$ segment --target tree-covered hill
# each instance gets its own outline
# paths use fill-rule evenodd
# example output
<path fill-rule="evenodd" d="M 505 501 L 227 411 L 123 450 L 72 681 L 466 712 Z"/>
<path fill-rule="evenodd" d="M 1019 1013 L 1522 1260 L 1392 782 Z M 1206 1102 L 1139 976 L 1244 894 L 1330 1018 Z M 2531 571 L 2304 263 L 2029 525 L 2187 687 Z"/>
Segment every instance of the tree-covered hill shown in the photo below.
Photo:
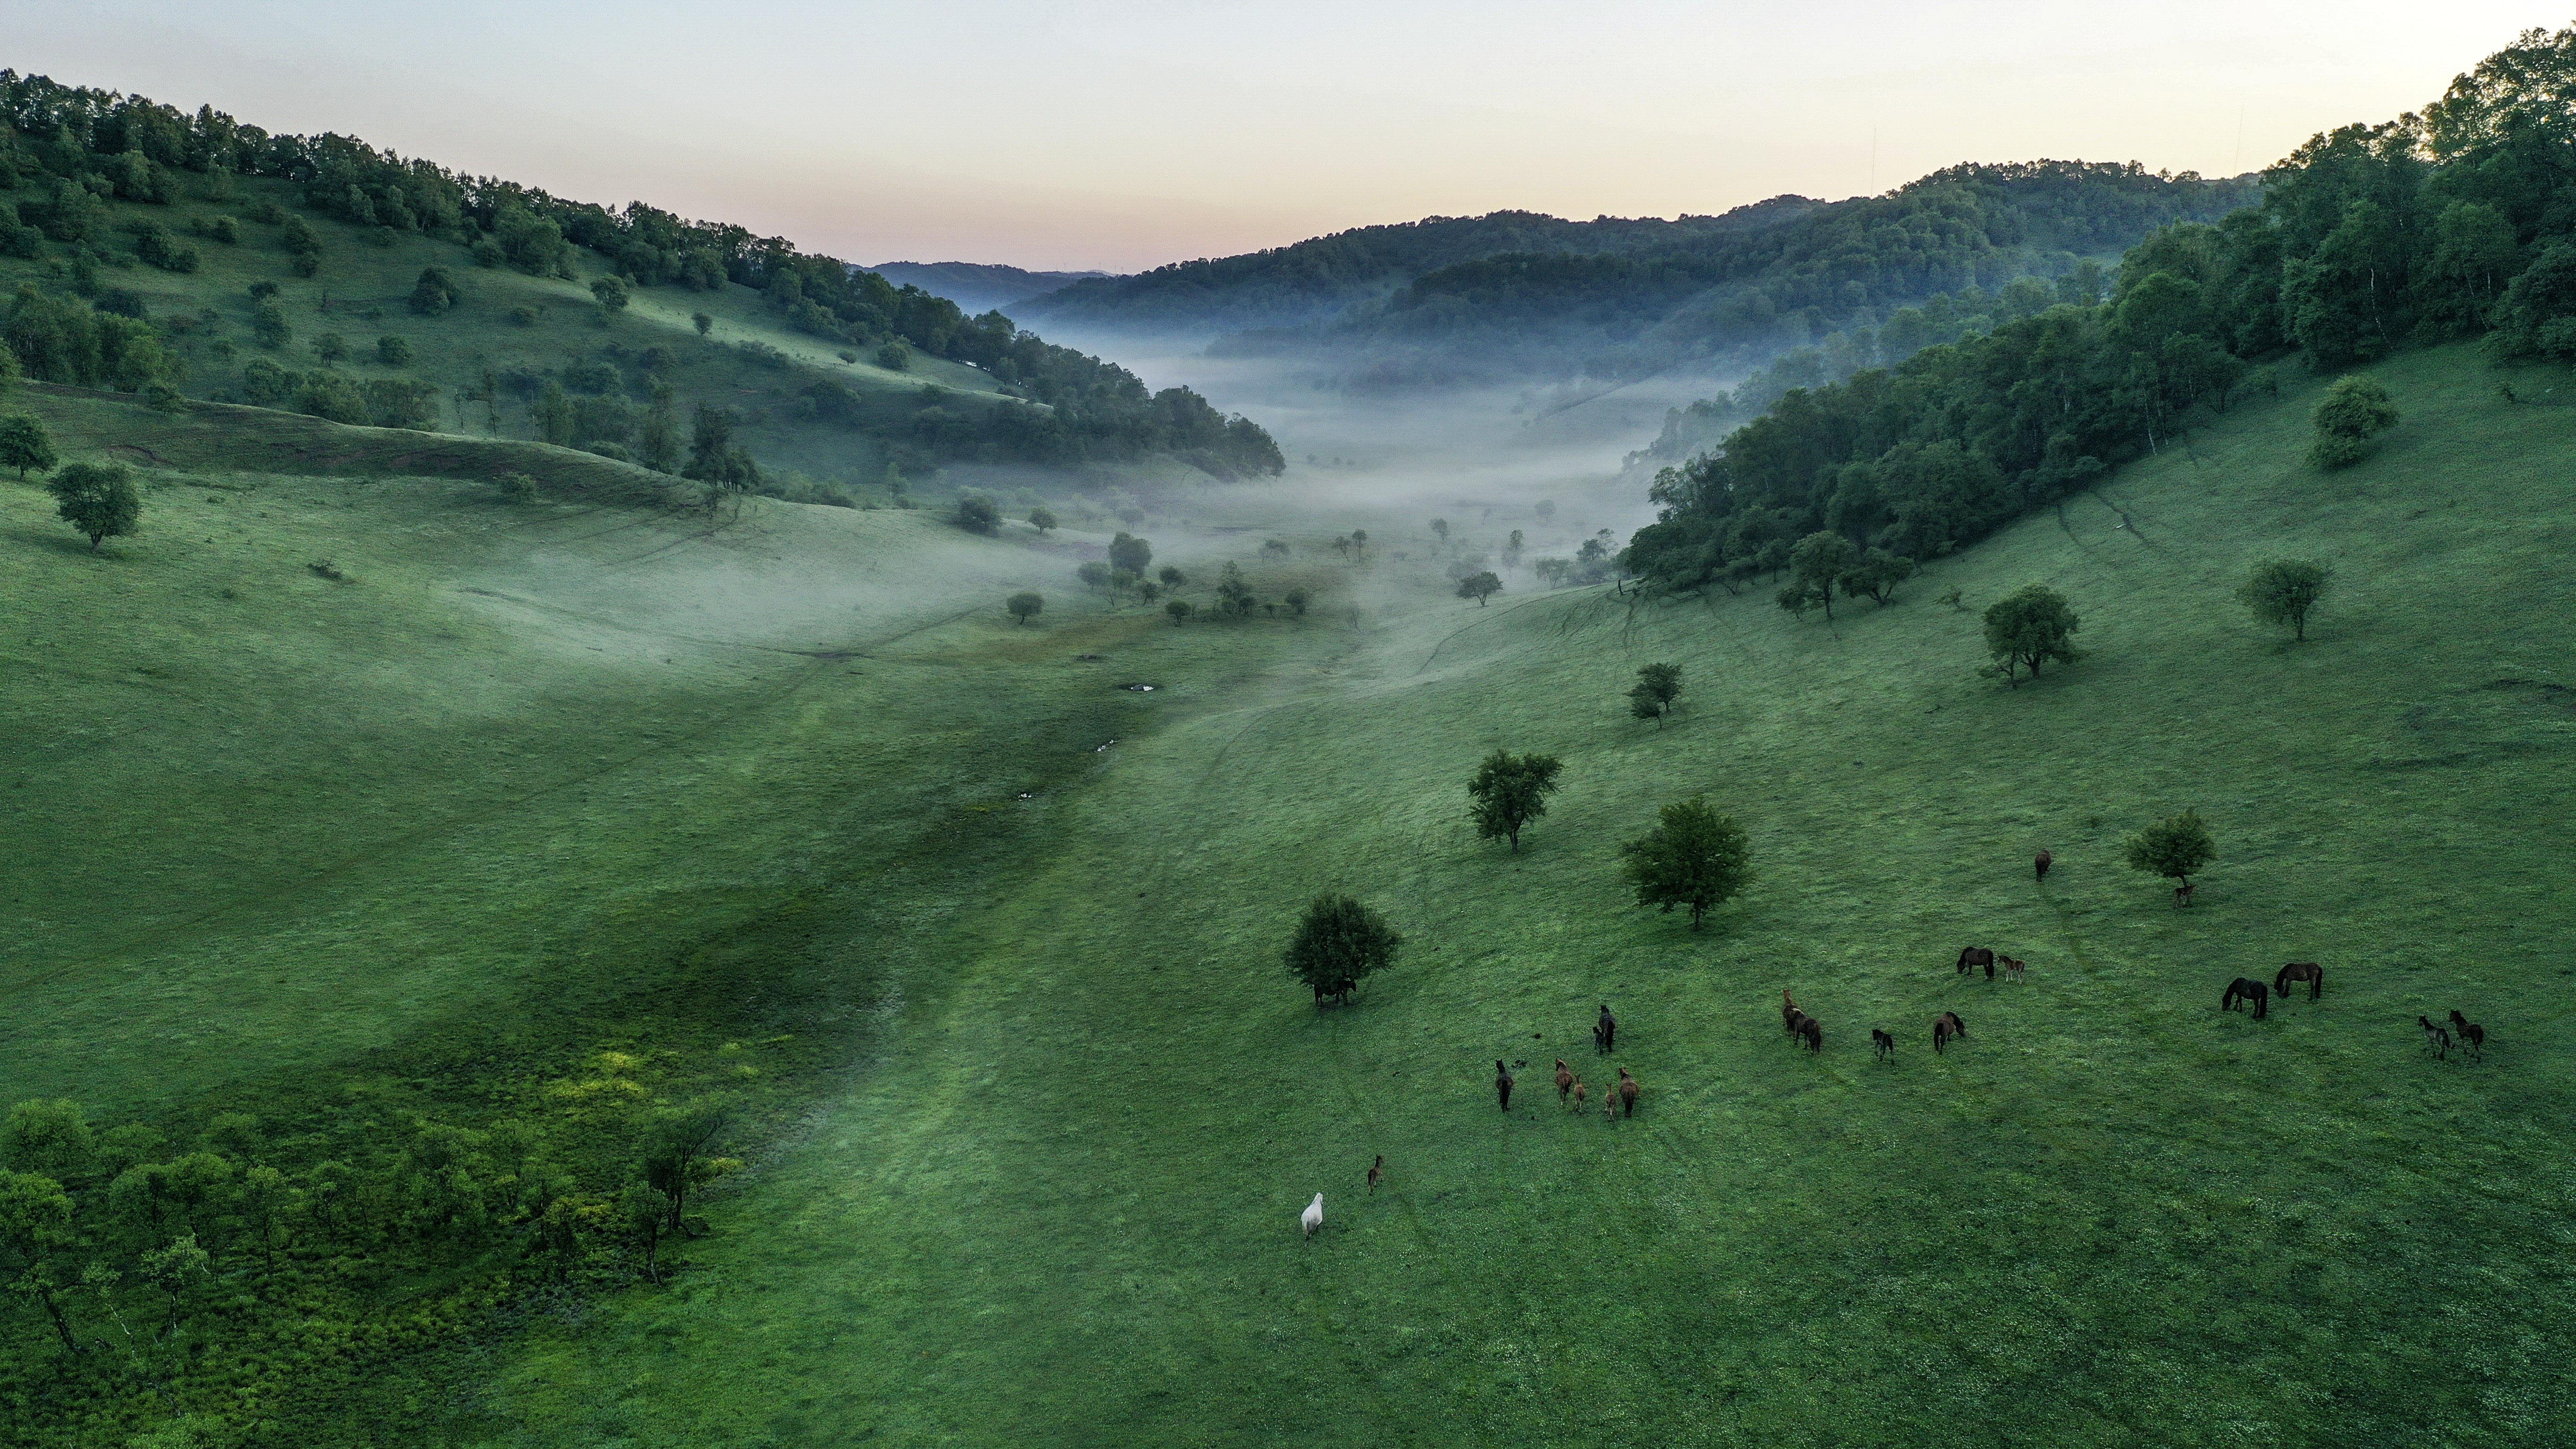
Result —
<path fill-rule="evenodd" d="M 2085 488 L 2111 466 L 2157 449 L 2208 411 L 2225 409 L 2258 365 L 2297 354 L 2321 372 L 2353 368 L 2414 345 L 2484 336 L 2498 356 L 2576 360 L 2576 32 L 2528 32 L 2417 115 L 2321 134 L 2264 174 L 2262 200 L 2217 222 L 2168 225 L 2125 254 L 2107 301 L 2060 304 L 1825 386 L 1787 389 L 1712 453 L 1660 473 L 1652 491 L 1662 518 L 1634 538 L 1629 563 L 1666 587 L 1736 586 L 1777 566 L 1789 541 L 1826 529 L 1860 545 L 1918 558 L 1944 554 L 2028 510 Z"/>
<path fill-rule="evenodd" d="M 809 474 L 784 490 L 846 499 L 952 462 L 1153 465 L 1175 459 L 1226 479 L 1278 472 L 1278 448 L 1255 423 L 1222 415 L 1186 387 L 1151 391 L 1130 372 L 924 291 L 731 225 L 686 220 L 638 201 L 613 209 L 400 156 L 342 135 L 277 136 L 205 107 L 192 116 L 148 100 L 0 70 L 0 287 L 10 354 L 37 380 L 291 408 L 346 422 L 498 432 L 599 449 L 718 487 L 782 491 L 778 463 Z"/>
<path fill-rule="evenodd" d="M 866 268 L 898 286 L 912 286 L 957 303 L 961 309 L 975 313 L 998 309 L 1007 310 L 1036 297 L 1082 281 L 1108 277 L 1108 273 L 1096 271 L 1033 271 L 1008 265 L 955 262 L 920 263 L 898 261 Z"/>

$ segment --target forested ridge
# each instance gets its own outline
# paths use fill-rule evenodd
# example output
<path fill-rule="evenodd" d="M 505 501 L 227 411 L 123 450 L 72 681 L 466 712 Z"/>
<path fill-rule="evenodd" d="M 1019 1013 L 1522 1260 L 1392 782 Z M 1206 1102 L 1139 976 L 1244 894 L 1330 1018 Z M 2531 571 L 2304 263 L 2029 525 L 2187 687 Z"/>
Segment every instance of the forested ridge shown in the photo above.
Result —
<path fill-rule="evenodd" d="M 11 324 L 13 351 L 42 380 L 117 387 L 224 388 L 232 378 L 190 377 L 166 335 L 100 282 L 97 269 L 139 265 L 174 274 L 196 271 L 205 241 L 229 248 L 255 228 L 272 228 L 297 277 L 327 283 L 332 241 L 314 223 L 325 220 L 382 242 L 411 234 L 457 245 L 457 274 L 479 266 L 546 278 L 589 279 L 604 308 L 622 309 L 632 288 L 703 294 L 748 287 L 788 330 L 895 361 L 914 352 L 982 369 L 1008 398 L 1039 405 L 960 415 L 955 405 L 899 430 L 907 444 L 931 456 L 978 456 L 1049 464 L 1176 454 L 1224 477 L 1279 472 L 1278 449 L 1255 423 L 1221 415 L 1187 387 L 1151 391 L 1130 371 L 1023 331 L 997 311 L 971 317 L 951 301 L 731 224 L 689 220 L 638 201 L 616 208 L 568 200 L 504 179 L 464 175 L 342 135 L 276 135 L 204 106 L 193 115 L 141 98 L 0 70 L 0 190 L 16 191 L 15 205 L 0 204 L 0 256 L 49 264 L 65 285 L 40 301 L 43 317 Z M 165 209 L 194 201 L 236 205 L 241 215 L 162 222 L 124 219 L 117 208 Z M 443 271 L 433 298 L 413 310 L 443 313 L 468 290 Z M 816 411 L 854 413 L 825 383 Z M 266 187 L 242 183 L 283 183 L 286 206 Z"/>
<path fill-rule="evenodd" d="M 2104 301 L 2071 300 L 1997 323 L 1991 331 L 1815 387 L 1790 387 L 1710 453 L 1656 476 L 1659 521 L 1634 536 L 1626 562 L 1660 587 L 1737 586 L 1782 564 L 1792 542 L 1820 529 L 1910 559 L 1937 556 L 1979 538 L 2018 514 L 2085 488 L 2109 468 L 2161 446 L 2204 410 L 2225 409 L 2257 366 L 2296 354 L 2324 372 L 2362 365 L 2404 347 L 2485 336 L 2499 357 L 2576 360 L 2576 30 L 2531 32 L 2463 77 L 2422 114 L 2322 133 L 2263 174 L 2263 199 L 2216 222 L 2171 224 L 2127 251 Z"/>

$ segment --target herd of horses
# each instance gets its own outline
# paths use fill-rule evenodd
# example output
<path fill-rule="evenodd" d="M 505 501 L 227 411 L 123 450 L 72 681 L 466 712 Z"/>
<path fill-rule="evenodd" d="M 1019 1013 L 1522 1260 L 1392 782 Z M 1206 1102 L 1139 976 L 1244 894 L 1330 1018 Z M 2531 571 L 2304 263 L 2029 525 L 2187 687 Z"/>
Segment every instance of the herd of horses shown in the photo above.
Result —
<path fill-rule="evenodd" d="M 1642 1087 L 1624 1067 L 1616 1067 L 1617 1082 L 1604 1085 L 1601 1094 L 1603 1115 L 1607 1120 L 1622 1115 L 1633 1117 Z M 1590 1088 L 1562 1057 L 1554 1062 L 1554 1079 L 1562 1103 L 1578 1114 L 1588 1109 L 1592 1093 Z M 1607 1055 L 1614 1051 L 1619 1022 L 1604 1003 L 1592 1030 L 1596 1054 Z M 1509 1113 L 1511 1096 L 1516 1085 L 1513 1065 L 1526 1066 L 1526 1061 L 1511 1065 L 1500 1059 L 1495 1060 L 1494 1086 L 1500 1110 Z"/>

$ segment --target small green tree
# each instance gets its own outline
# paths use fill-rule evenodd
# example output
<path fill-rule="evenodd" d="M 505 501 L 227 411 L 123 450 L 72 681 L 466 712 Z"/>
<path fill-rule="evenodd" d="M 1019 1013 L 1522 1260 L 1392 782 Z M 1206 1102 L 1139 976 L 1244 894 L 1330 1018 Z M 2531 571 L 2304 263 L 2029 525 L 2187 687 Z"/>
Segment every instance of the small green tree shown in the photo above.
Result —
<path fill-rule="evenodd" d="M 1157 571 L 1157 577 L 1167 590 L 1178 589 L 1186 584 L 1188 578 L 1184 572 L 1175 566 L 1165 565 Z"/>
<path fill-rule="evenodd" d="M 316 355 L 321 361 L 329 362 L 345 360 L 348 355 L 348 348 L 345 338 L 336 333 L 325 333 L 315 339 L 312 345 Z"/>
<path fill-rule="evenodd" d="M 1460 580 L 1456 592 L 1459 598 L 1474 598 L 1482 608 L 1492 593 L 1500 590 L 1503 584 L 1496 574 L 1490 571 L 1481 571 Z"/>
<path fill-rule="evenodd" d="M 695 331 L 702 337 L 708 336 L 711 332 L 715 319 L 709 314 L 703 311 L 692 312 L 691 320 Z"/>
<path fill-rule="evenodd" d="M 1449 523 L 1443 518 L 1435 518 L 1430 521 L 1430 529 L 1444 544 L 1449 536 Z"/>
<path fill-rule="evenodd" d="M 1058 527 L 1058 521 L 1051 511 L 1042 506 L 1031 509 L 1026 521 L 1043 536 Z"/>
<path fill-rule="evenodd" d="M 2275 559 L 2258 564 L 2245 584 L 2237 590 L 2237 597 L 2265 623 L 2291 625 L 2297 641 L 2304 642 L 2304 628 L 2309 614 L 2333 580 L 2329 566 L 2305 560 Z"/>
<path fill-rule="evenodd" d="M 1033 591 L 1023 591 L 1010 596 L 1005 605 L 1016 624 L 1024 625 L 1043 610 L 1043 596 Z"/>
<path fill-rule="evenodd" d="M 1554 756 L 1533 753 L 1516 757 L 1499 749 L 1484 759 L 1468 785 L 1472 816 L 1482 840 L 1505 836 L 1515 854 L 1521 829 L 1546 813 L 1546 797 L 1556 791 L 1561 762 Z"/>
<path fill-rule="evenodd" d="M 1307 590 L 1301 587 L 1290 587 L 1283 596 L 1283 601 L 1295 618 L 1301 618 L 1305 616 L 1311 604 L 1311 597 Z"/>
<path fill-rule="evenodd" d="M 604 313 L 613 315 L 623 311 L 631 300 L 629 290 L 622 280 L 613 276 L 599 278 L 591 282 L 589 289 Z"/>
<path fill-rule="evenodd" d="M 461 292 L 451 274 L 439 267 L 429 267 L 422 271 L 407 301 L 410 310 L 419 315 L 438 316 L 453 308 L 461 298 Z"/>
<path fill-rule="evenodd" d="M 0 1251 L 8 1259 L 0 1267 L 9 1285 L 37 1300 L 47 1313 L 67 1353 L 78 1353 L 78 1344 L 60 1304 L 50 1258 L 56 1250 L 75 1245 L 72 1227 L 73 1201 L 61 1185 L 47 1176 L 0 1170 Z"/>
<path fill-rule="evenodd" d="M 1637 904 L 1657 906 L 1666 913 L 1681 905 L 1690 908 L 1692 929 L 1697 931 L 1706 912 L 1738 893 L 1750 879 L 1749 843 L 1745 832 L 1731 818 L 1712 809 L 1701 796 L 1662 807 L 1658 826 L 1645 836 L 1622 845 L 1623 869 L 1635 889 Z"/>
<path fill-rule="evenodd" d="M 1178 624 L 1185 624 L 1196 610 L 1189 600 L 1176 598 L 1166 602 L 1164 606 L 1165 612 Z"/>
<path fill-rule="evenodd" d="M 2331 470 L 2353 465 L 2369 454 L 2378 435 L 2395 426 L 2400 418 L 2386 389 L 2377 382 L 2362 376 L 2345 376 L 2331 385 L 2311 416 L 2315 434 L 2307 459 L 2316 468 Z"/>
<path fill-rule="evenodd" d="M 140 498 L 128 470 L 121 464 L 74 463 L 59 470 L 46 485 L 57 501 L 58 516 L 89 537 L 94 553 L 105 536 L 128 537 L 137 531 L 140 513 Z"/>
<path fill-rule="evenodd" d="M 2157 822 L 2130 838 L 2126 844 L 2126 861 L 2133 868 L 2189 885 L 2189 878 L 2217 856 L 2214 840 L 2195 810 L 2186 810 L 2183 814 Z"/>
<path fill-rule="evenodd" d="M 1108 549 L 1108 560 L 1113 568 L 1124 569 L 1141 577 L 1145 575 L 1152 557 L 1152 549 L 1147 541 L 1122 531 L 1115 535 Z"/>
<path fill-rule="evenodd" d="M 1655 720 L 1660 728 L 1663 717 L 1671 710 L 1682 688 L 1682 675 L 1678 666 L 1670 663 L 1655 663 L 1639 668 L 1638 682 L 1626 692 L 1633 718 Z"/>
<path fill-rule="evenodd" d="M 48 430 L 38 418 L 24 413 L 0 414 L 0 466 L 15 467 L 22 482 L 30 470 L 43 471 L 52 468 L 59 460 Z"/>
<path fill-rule="evenodd" d="M 1883 607 L 1891 600 L 1896 586 L 1912 576 L 1916 567 L 1913 560 L 1879 548 L 1871 548 L 1840 576 L 1838 582 L 1846 597 L 1870 597 L 1874 603 Z"/>
<path fill-rule="evenodd" d="M 1817 531 L 1800 540 L 1790 552 L 1787 561 L 1792 577 L 1790 586 L 1781 593 L 1781 606 L 1799 614 L 1807 604 L 1822 605 L 1829 622 L 1832 618 L 1832 592 L 1836 583 L 1852 570 L 1858 559 L 1858 551 L 1848 538 L 1831 531 Z"/>
<path fill-rule="evenodd" d="M 2018 671 L 2025 667 L 2035 679 L 2044 661 L 2070 662 L 2078 656 L 2070 641 L 2081 624 L 2065 598 L 2042 584 L 2030 584 L 1990 606 L 1983 615 L 1984 636 L 1990 653 L 2017 689 Z"/>
<path fill-rule="evenodd" d="M 1346 895 L 1326 894 L 1312 900 L 1283 955 L 1289 973 L 1310 986 L 1319 1004 L 1326 995 L 1344 1000 L 1364 977 L 1392 965 L 1404 938 L 1377 911 Z"/>
<path fill-rule="evenodd" d="M 969 531 L 988 535 L 997 532 L 1002 522 L 1002 516 L 998 507 L 991 499 L 975 494 L 961 495 L 955 506 L 954 523 Z"/>
<path fill-rule="evenodd" d="M 1112 571 L 1106 563 L 1095 560 L 1080 564 L 1076 571 L 1077 579 L 1086 587 L 1095 591 L 1105 590 L 1111 582 Z"/>
<path fill-rule="evenodd" d="M 0 1130 L 0 1166 L 64 1181 L 75 1181 L 89 1174 L 96 1150 L 93 1135 L 80 1104 L 70 1099 L 34 1099 L 14 1104 Z"/>
<path fill-rule="evenodd" d="M 906 371 L 911 367 L 912 349 L 900 339 L 886 341 L 875 351 L 874 360 L 878 367 L 892 371 Z"/>
<path fill-rule="evenodd" d="M 389 367 L 400 367 L 408 365 L 414 358 L 414 350 L 405 338 L 394 335 L 385 335 L 377 339 L 376 347 L 379 363 Z"/>

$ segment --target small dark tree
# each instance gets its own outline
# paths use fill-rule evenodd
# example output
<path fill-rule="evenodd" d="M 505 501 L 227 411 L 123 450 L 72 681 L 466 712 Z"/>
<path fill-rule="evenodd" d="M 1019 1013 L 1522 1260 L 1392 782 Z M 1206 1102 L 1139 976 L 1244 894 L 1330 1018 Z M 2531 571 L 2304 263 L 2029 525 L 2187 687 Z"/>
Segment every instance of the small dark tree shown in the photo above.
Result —
<path fill-rule="evenodd" d="M 2309 614 L 2332 581 L 2332 571 L 2325 565 L 2304 560 L 2272 559 L 2257 565 L 2248 581 L 2237 590 L 2237 597 L 2265 623 L 2291 625 L 2297 641 L 2304 642 L 2304 627 Z"/>
<path fill-rule="evenodd" d="M 1326 995 L 1345 1000 L 1363 977 L 1392 965 L 1403 939 L 1377 911 L 1346 895 L 1333 894 L 1316 897 L 1310 904 L 1283 956 L 1290 974 L 1309 985 L 1319 1003 Z"/>
<path fill-rule="evenodd" d="M 1445 518 L 1436 518 L 1430 521 L 1430 529 L 1444 544 L 1449 536 L 1449 526 Z"/>
<path fill-rule="evenodd" d="M 1168 589 L 1177 589 L 1183 586 L 1187 581 L 1185 573 L 1175 566 L 1165 565 L 1157 571 L 1157 579 Z"/>
<path fill-rule="evenodd" d="M 1868 597 L 1882 607 L 1889 602 L 1896 586 L 1916 572 L 1913 560 L 1879 548 L 1871 548 L 1840 576 L 1839 583 L 1846 597 Z"/>
<path fill-rule="evenodd" d="M 1058 520 L 1049 510 L 1042 506 L 1031 509 L 1026 521 L 1038 532 L 1043 535 L 1058 527 Z"/>
<path fill-rule="evenodd" d="M 1303 587 L 1292 587 L 1283 594 L 1283 601 L 1290 611 L 1292 617 L 1301 618 L 1307 614 L 1312 598 Z"/>
<path fill-rule="evenodd" d="M 2133 869 L 2173 879 L 2186 886 L 2190 877 L 2218 855 L 2213 839 L 2194 809 L 2153 824 L 2126 842 L 2126 861 Z"/>
<path fill-rule="evenodd" d="M 57 501 L 58 516 L 89 537 L 94 553 L 105 536 L 127 537 L 137 531 L 141 502 L 128 470 L 121 464 L 74 463 L 59 470 L 46 485 Z"/>
<path fill-rule="evenodd" d="M 1164 608 L 1166 613 L 1178 624 L 1186 623 L 1195 611 L 1191 602 L 1185 599 L 1174 598 L 1165 603 Z"/>
<path fill-rule="evenodd" d="M 1654 663 L 1640 668 L 1638 682 L 1627 691 L 1633 718 L 1652 719 L 1660 725 L 1665 715 L 1671 710 L 1682 688 L 1682 676 L 1678 666 L 1668 663 Z"/>
<path fill-rule="evenodd" d="M 993 500 L 979 495 L 967 494 L 959 497 L 955 506 L 954 521 L 958 526 L 972 532 L 989 535 L 998 531 L 1002 521 L 1000 510 Z"/>
<path fill-rule="evenodd" d="M 1657 906 L 1667 913 L 1679 905 L 1690 908 L 1692 929 L 1698 930 L 1705 912 L 1735 895 L 1750 878 L 1749 844 L 1745 833 L 1732 819 L 1713 810 L 1701 796 L 1662 807 L 1659 825 L 1645 836 L 1622 845 L 1623 869 L 1635 888 L 1637 904 Z"/>
<path fill-rule="evenodd" d="M 1076 571 L 1077 579 L 1086 587 L 1095 591 L 1105 590 L 1111 582 L 1112 571 L 1106 563 L 1095 560 L 1080 564 Z"/>
<path fill-rule="evenodd" d="M 1481 571 L 1462 579 L 1457 586 L 1457 596 L 1463 598 L 1474 598 L 1482 608 L 1491 594 L 1501 589 L 1502 583 L 1498 576 L 1490 571 Z"/>
<path fill-rule="evenodd" d="M 610 276 L 596 279 L 590 285 L 589 289 L 604 313 L 611 315 L 621 312 L 629 305 L 630 295 L 625 283 L 617 277 Z"/>
<path fill-rule="evenodd" d="M 1146 573 L 1152 557 L 1152 549 L 1148 542 L 1123 531 L 1116 535 L 1109 546 L 1108 559 L 1113 568 L 1124 569 L 1141 577 Z"/>
<path fill-rule="evenodd" d="M 1006 607 L 1016 624 L 1024 625 L 1028 620 L 1041 612 L 1043 608 L 1043 600 L 1041 595 L 1031 590 L 1012 594 L 1006 602 Z"/>
<path fill-rule="evenodd" d="M 1349 536 L 1353 555 L 1364 559 L 1369 536 L 1365 529 L 1354 529 Z"/>
<path fill-rule="evenodd" d="M 2377 435 L 2395 426 L 2400 418 L 2386 389 L 2375 381 L 2359 376 L 2348 376 L 2335 381 L 2312 414 L 2314 437 L 2307 459 L 2313 466 L 2330 470 L 2350 466 L 2368 455 Z"/>
<path fill-rule="evenodd" d="M 890 371 L 905 371 L 909 369 L 912 361 L 912 351 L 906 343 L 899 339 L 888 341 L 878 348 L 874 356 L 875 365 Z"/>
<path fill-rule="evenodd" d="M 692 313 L 691 320 L 695 330 L 702 337 L 710 335 L 715 319 L 703 310 Z"/>
<path fill-rule="evenodd" d="M 442 268 L 430 267 L 422 271 L 408 300 L 410 310 L 420 315 L 435 316 L 452 309 L 461 298 L 461 293 L 451 274 Z"/>
<path fill-rule="evenodd" d="M 1846 537 L 1830 531 L 1817 531 L 1800 540 L 1790 552 L 1787 562 L 1792 575 L 1790 588 L 1782 592 L 1781 605 L 1796 613 L 1809 603 L 1822 605 L 1829 622 L 1832 618 L 1832 591 L 1835 584 L 1853 569 L 1858 560 L 1858 551 Z"/>
<path fill-rule="evenodd" d="M 30 470 L 43 471 L 52 468 L 59 460 L 48 431 L 39 419 L 23 412 L 0 416 L 0 466 L 15 467 L 22 482 Z"/>
<path fill-rule="evenodd" d="M 1983 615 L 1984 636 L 1990 653 L 2017 689 L 2018 671 L 2026 667 L 2034 679 L 2046 660 L 2070 662 L 2077 657 L 2070 636 L 2080 628 L 2080 621 L 2065 598 L 2044 585 L 2030 584 L 1990 606 Z"/>
<path fill-rule="evenodd" d="M 385 335 L 377 339 L 376 347 L 379 363 L 389 367 L 404 367 L 414 359 L 414 350 L 405 338 L 394 335 Z"/>
<path fill-rule="evenodd" d="M 1561 762 L 1553 756 L 1532 753 L 1516 757 L 1499 749 L 1484 759 L 1468 786 L 1471 802 L 1470 814 L 1482 839 L 1506 837 L 1515 853 L 1521 829 L 1546 813 L 1546 797 L 1556 791 Z"/>

